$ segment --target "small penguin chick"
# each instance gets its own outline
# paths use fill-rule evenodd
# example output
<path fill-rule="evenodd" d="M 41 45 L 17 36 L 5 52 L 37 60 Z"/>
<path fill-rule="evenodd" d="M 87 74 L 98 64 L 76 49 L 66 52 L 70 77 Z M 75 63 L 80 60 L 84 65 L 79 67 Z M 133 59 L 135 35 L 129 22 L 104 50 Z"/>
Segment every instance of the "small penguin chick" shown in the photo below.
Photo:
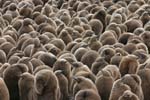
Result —
<path fill-rule="evenodd" d="M 65 75 L 64 74 L 63 70 L 57 70 L 54 72 L 58 80 L 61 94 L 61 100 L 68 100 L 69 98 L 69 90 L 68 92 L 69 88 L 68 85 L 68 81 Z"/>
<path fill-rule="evenodd" d="M 96 35 L 94 36 L 92 36 L 88 42 L 89 47 L 93 50 L 98 51 L 101 46 L 102 48 L 102 43 L 99 41 L 98 40 Z"/>
<path fill-rule="evenodd" d="M 104 57 L 98 57 L 94 63 L 92 65 L 91 70 L 96 76 L 97 74 L 97 73 L 107 65 L 109 64 L 107 61 L 106 62 Z"/>
<path fill-rule="evenodd" d="M 34 88 L 34 76 L 27 72 L 23 73 L 21 76 L 20 74 L 20 78 L 18 82 L 19 88 L 19 90 L 20 100 L 37 100 L 37 98 Z"/>
<path fill-rule="evenodd" d="M 72 41 L 74 40 L 72 38 L 68 31 L 64 30 L 62 30 L 59 35 L 58 37 L 63 40 L 66 45 Z"/>
<path fill-rule="evenodd" d="M 119 65 L 119 69 L 122 77 L 123 76 L 126 74 L 136 74 L 138 72 L 139 68 L 139 62 L 137 60 L 137 56 L 133 55 L 126 55 L 128 56 L 124 56 L 121 61 Z"/>
<path fill-rule="evenodd" d="M 73 69 L 72 67 L 72 74 L 73 76 L 77 74 L 77 73 L 81 71 L 82 72 L 83 71 L 87 72 L 91 72 L 89 68 L 87 68 L 89 67 L 85 65 L 81 62 L 73 62 L 72 65 Z"/>
<path fill-rule="evenodd" d="M 60 20 L 63 22 L 64 22 L 65 25 L 68 25 L 69 24 L 71 19 L 70 15 L 66 12 L 65 12 L 60 16 Z"/>
<path fill-rule="evenodd" d="M 19 36 L 20 35 L 24 33 L 28 33 L 32 31 L 34 31 L 34 29 L 31 22 L 33 21 L 29 18 L 25 18 L 23 21 L 23 22 L 19 30 L 18 31 Z"/>
<path fill-rule="evenodd" d="M 75 96 L 76 93 L 81 90 L 87 89 L 91 89 L 98 93 L 98 91 L 94 83 L 89 79 L 82 76 L 73 76 L 73 78 L 76 82 L 73 89 L 73 95 Z"/>

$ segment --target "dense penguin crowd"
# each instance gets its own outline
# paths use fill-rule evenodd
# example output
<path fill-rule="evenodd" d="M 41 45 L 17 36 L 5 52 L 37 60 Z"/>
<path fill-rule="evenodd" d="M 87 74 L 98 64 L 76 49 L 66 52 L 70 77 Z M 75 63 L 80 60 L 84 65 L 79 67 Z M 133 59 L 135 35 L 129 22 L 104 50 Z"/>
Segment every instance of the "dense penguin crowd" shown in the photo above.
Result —
<path fill-rule="evenodd" d="M 150 100 L 150 24 L 150 0 L 0 0 L 0 100 Z"/>

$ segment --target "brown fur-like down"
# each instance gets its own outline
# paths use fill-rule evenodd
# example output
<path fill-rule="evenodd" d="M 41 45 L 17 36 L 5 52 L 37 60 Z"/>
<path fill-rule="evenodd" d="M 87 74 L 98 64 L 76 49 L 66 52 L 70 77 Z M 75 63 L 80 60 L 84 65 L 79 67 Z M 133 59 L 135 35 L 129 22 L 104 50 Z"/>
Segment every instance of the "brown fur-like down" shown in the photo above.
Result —
<path fill-rule="evenodd" d="M 142 69 L 138 71 L 138 75 L 139 75 L 142 81 L 142 84 L 141 84 L 144 96 L 144 100 L 149 100 L 150 96 L 149 93 L 150 95 L 150 90 L 148 88 L 150 85 L 150 77 L 149 79 L 150 75 L 150 69 L 148 68 L 144 68 L 146 69 Z"/>
<path fill-rule="evenodd" d="M 90 20 L 89 24 L 94 32 L 95 32 L 95 35 L 100 35 L 103 30 L 103 25 L 101 21 L 97 19 L 93 19 L 91 20 Z"/>
<path fill-rule="evenodd" d="M 116 65 L 109 65 L 105 66 L 102 70 L 104 71 L 108 71 L 112 77 L 114 81 L 121 78 L 121 75 L 119 69 Z"/>
<path fill-rule="evenodd" d="M 69 98 L 69 90 L 68 92 L 69 89 L 68 84 L 68 80 L 66 76 L 64 75 L 64 71 L 62 70 L 57 70 L 56 69 L 55 74 L 59 82 L 59 84 L 61 95 L 61 99 L 59 100 L 68 100 Z"/>
<path fill-rule="evenodd" d="M 37 96 L 35 92 L 34 85 L 34 76 L 27 72 L 23 73 L 21 76 L 20 74 L 20 78 L 18 82 L 19 88 L 19 90 L 20 100 L 37 100 Z"/>
<path fill-rule="evenodd" d="M 38 95 L 38 99 L 41 100 L 59 100 L 60 98 L 60 92 L 58 80 L 56 76 L 51 70 L 43 69 L 36 73 L 35 78 L 35 88 L 36 92 Z"/>
<path fill-rule="evenodd" d="M 0 63 L 5 63 L 7 60 L 5 52 L 2 50 L 0 50 Z"/>
<path fill-rule="evenodd" d="M 98 95 L 100 94 L 98 94 L 94 91 L 91 89 L 84 89 L 86 90 L 81 90 L 78 92 L 77 93 L 75 96 L 75 100 L 101 100 L 101 97 Z"/>
<path fill-rule="evenodd" d="M 24 64 L 14 64 L 12 65 L 5 70 L 3 75 L 4 79 L 5 82 L 8 88 L 10 96 L 10 100 L 20 100 L 19 93 L 18 81 L 21 74 L 28 71 L 28 69 L 26 65 Z"/>
<path fill-rule="evenodd" d="M 123 76 L 126 74 L 136 74 L 137 73 L 139 68 L 139 64 L 137 60 L 137 56 L 133 55 L 126 55 L 128 56 L 124 56 L 121 61 L 119 67 L 119 69 L 122 77 Z"/>
<path fill-rule="evenodd" d="M 82 76 L 73 76 L 73 78 L 76 82 L 73 88 L 73 95 L 75 96 L 76 93 L 81 90 L 88 89 L 92 89 L 94 91 L 98 93 L 98 91 L 94 83 L 89 79 Z"/>
<path fill-rule="evenodd" d="M 90 69 L 92 65 L 92 64 L 96 59 L 99 55 L 96 51 L 92 50 L 90 50 L 84 54 L 81 59 L 81 61 L 84 65 L 85 63 Z"/>
<path fill-rule="evenodd" d="M 139 76 L 135 74 L 128 74 L 122 77 L 122 78 L 115 81 L 113 85 L 109 100 L 118 100 L 121 95 L 123 95 L 123 94 L 126 90 L 130 90 L 131 91 L 136 95 L 138 96 L 139 100 L 144 100 L 143 92 L 141 86 L 141 80 Z"/>
<path fill-rule="evenodd" d="M 92 65 L 91 70 L 96 76 L 98 72 L 106 66 L 108 65 L 108 62 L 104 60 L 106 59 L 103 57 L 98 57 Z"/>
<path fill-rule="evenodd" d="M 10 100 L 9 92 L 7 87 L 3 79 L 1 77 L 0 80 L 0 100 Z"/>
<path fill-rule="evenodd" d="M 126 90 L 119 98 L 118 100 L 140 100 L 137 95 L 133 93 L 129 90 Z"/>
<path fill-rule="evenodd" d="M 101 69 L 103 70 L 99 71 L 101 72 L 101 75 L 97 76 L 95 83 L 96 86 L 98 90 L 99 94 L 100 95 L 102 100 L 108 100 L 109 98 L 112 87 L 114 80 L 109 71 Z"/>

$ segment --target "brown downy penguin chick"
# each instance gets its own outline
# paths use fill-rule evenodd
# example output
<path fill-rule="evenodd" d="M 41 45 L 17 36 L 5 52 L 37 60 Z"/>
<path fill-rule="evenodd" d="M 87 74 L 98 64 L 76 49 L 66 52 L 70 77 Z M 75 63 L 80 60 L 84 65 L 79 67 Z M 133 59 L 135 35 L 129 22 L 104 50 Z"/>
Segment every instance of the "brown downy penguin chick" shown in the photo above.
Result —
<path fill-rule="evenodd" d="M 116 65 L 109 65 L 105 66 L 102 70 L 104 71 L 108 71 L 112 77 L 114 81 L 121 78 L 121 75 L 119 69 Z M 101 75 L 99 74 L 98 72 L 97 76 Z"/>
<path fill-rule="evenodd" d="M 146 52 L 142 49 L 141 49 L 134 51 L 133 54 L 134 55 L 138 57 L 138 61 L 141 65 L 142 64 L 150 57 L 146 54 L 148 53 L 144 53 Z"/>
<path fill-rule="evenodd" d="M 136 28 L 133 33 L 138 36 L 145 31 L 144 28 Z"/>
<path fill-rule="evenodd" d="M 136 74 L 138 72 L 139 68 L 139 62 L 137 60 L 137 56 L 133 55 L 126 55 L 128 56 L 124 56 L 121 61 L 119 67 L 119 69 L 122 77 L 123 76 L 126 74 Z"/>
<path fill-rule="evenodd" d="M 70 52 L 63 51 L 57 56 L 59 60 L 60 59 L 66 59 L 69 63 L 76 62 L 77 61 L 74 55 L 75 54 L 73 54 Z"/>
<path fill-rule="evenodd" d="M 32 31 L 34 31 L 34 29 L 31 22 L 32 22 L 32 20 L 28 18 L 25 18 L 23 21 L 23 22 L 19 30 L 18 31 L 19 36 L 20 35 L 24 33 L 28 33 Z"/>
<path fill-rule="evenodd" d="M 68 100 L 69 98 L 69 90 L 68 92 L 69 89 L 68 84 L 68 80 L 66 76 L 64 75 L 64 71 L 62 70 L 57 70 L 54 72 L 58 80 L 61 94 L 61 99 L 59 100 Z"/>
<path fill-rule="evenodd" d="M 141 84 L 144 96 L 144 100 L 149 100 L 150 96 L 150 94 L 149 96 L 150 90 L 148 88 L 150 85 L 150 78 L 149 80 L 150 74 L 150 69 L 148 68 L 143 68 L 145 69 L 140 69 L 137 74 L 139 75 L 142 81 L 142 83 Z"/>
<path fill-rule="evenodd" d="M 141 22 L 142 20 L 143 26 L 150 20 L 150 16 L 148 12 L 145 11 L 140 17 Z"/>
<path fill-rule="evenodd" d="M 137 51 L 136 44 L 132 43 L 128 43 L 122 48 L 127 52 L 129 53 L 127 54 L 132 54 L 136 49 Z"/>
<path fill-rule="evenodd" d="M 127 44 L 129 38 L 133 36 L 133 34 L 131 33 L 127 33 L 129 32 L 121 34 L 118 40 L 118 42 L 124 44 L 124 45 Z"/>
<path fill-rule="evenodd" d="M 60 100 L 60 91 L 59 84 L 58 80 L 56 76 L 51 70 L 44 69 L 42 70 L 41 70 L 35 74 L 35 84 L 34 84 L 36 92 L 38 96 L 38 99 L 41 100 Z"/>
<path fill-rule="evenodd" d="M 10 97 L 8 89 L 3 79 L 4 78 L 0 78 L 0 100 L 10 100 Z"/>
<path fill-rule="evenodd" d="M 123 83 L 121 79 L 116 80 L 113 84 L 112 89 L 112 91 L 111 89 L 109 100 L 118 100 L 120 96 L 124 93 L 124 91 L 128 90 L 132 90 L 131 89 L 127 84 Z"/>
<path fill-rule="evenodd" d="M 111 23 L 121 24 L 122 22 L 122 16 L 119 14 L 114 13 L 111 17 L 110 22 Z"/>
<path fill-rule="evenodd" d="M 6 55 L 7 56 L 9 52 L 14 46 L 12 43 L 8 42 L 4 42 L 4 43 L 0 45 L 0 49 L 4 51 Z"/>
<path fill-rule="evenodd" d="M 27 57 L 23 57 L 16 63 L 19 63 L 26 64 L 28 68 L 30 74 L 31 73 L 32 75 L 33 71 L 33 67 L 31 61 L 30 63 L 31 58 Z"/>
<path fill-rule="evenodd" d="M 42 16 L 43 15 L 47 15 L 45 16 L 50 17 L 50 14 L 53 13 L 53 10 L 50 4 L 46 3 L 43 7 L 41 11 Z"/>
<path fill-rule="evenodd" d="M 53 70 L 54 72 L 58 70 L 62 70 L 63 72 L 63 73 L 67 79 L 68 81 L 68 86 L 70 89 L 71 79 L 71 64 L 65 59 L 59 59 L 54 63 L 53 68 Z"/>
<path fill-rule="evenodd" d="M 92 30 L 93 32 L 94 30 L 95 35 L 99 35 L 98 36 L 102 33 L 103 29 L 103 25 L 102 22 L 97 19 L 93 19 L 89 21 L 89 25 L 91 26 Z"/>
<path fill-rule="evenodd" d="M 40 60 L 36 58 L 32 58 L 30 61 L 33 67 L 33 72 L 35 69 L 36 68 L 39 66 L 44 65 L 44 63 Z"/>
<path fill-rule="evenodd" d="M 58 38 L 55 38 L 51 40 L 50 43 L 55 45 L 57 47 L 63 51 L 64 50 L 66 46 L 63 40 Z"/>
<path fill-rule="evenodd" d="M 140 100 L 137 95 L 130 91 L 131 90 L 125 90 L 127 91 L 123 91 L 125 92 L 120 96 L 118 100 Z M 145 100 L 145 99 L 144 98 L 144 100 Z"/>
<path fill-rule="evenodd" d="M 71 36 L 68 32 L 69 31 L 63 30 L 62 30 L 59 35 L 58 38 L 62 39 L 66 45 L 72 41 L 73 41 L 72 37 Z"/>
<path fill-rule="evenodd" d="M 74 53 L 75 56 L 78 61 L 81 61 L 82 56 L 87 52 L 88 52 L 88 49 L 81 47 L 77 49 Z"/>
<path fill-rule="evenodd" d="M 2 77 L 4 77 L 4 72 L 7 68 L 11 66 L 9 63 L 3 63 L 5 64 L 1 64 L 0 71 L 0 77 L 4 78 Z"/>
<path fill-rule="evenodd" d="M 105 58 L 105 62 L 106 60 L 109 64 L 111 59 L 115 54 L 116 53 L 114 49 L 110 47 L 107 47 L 101 50 L 100 51 L 100 56 Z"/>
<path fill-rule="evenodd" d="M 141 49 L 145 51 L 146 53 L 150 52 L 148 50 L 148 48 L 145 43 L 141 43 L 143 42 L 136 44 L 137 49 Z"/>
<path fill-rule="evenodd" d="M 43 16 L 40 12 L 34 12 L 32 16 L 33 16 L 33 20 L 34 20 L 36 24 L 41 25 L 39 24 L 46 22 L 44 21 L 48 19 L 47 18 L 44 14 Z"/>
<path fill-rule="evenodd" d="M 48 70 L 51 70 L 52 72 L 52 68 L 48 67 L 50 66 L 44 65 L 39 65 L 41 66 L 36 67 L 33 73 L 34 76 L 37 72 L 38 72 L 42 70 L 46 70 L 44 69 Z"/>
<path fill-rule="evenodd" d="M 93 15 L 93 19 L 97 19 L 101 21 L 103 25 L 103 28 L 102 30 L 103 32 L 106 26 L 106 18 L 107 14 L 105 10 L 104 9 L 100 9 Z"/>
<path fill-rule="evenodd" d="M 7 12 L 6 10 L 6 14 L 11 14 L 12 18 L 16 18 L 15 17 L 19 16 L 19 11 L 18 13 L 17 5 L 15 3 L 11 3 L 9 6 Z"/>
<path fill-rule="evenodd" d="M 19 9 L 19 14 L 24 17 L 27 18 L 31 18 L 32 12 L 33 11 L 31 7 L 30 8 L 28 4 L 24 4 L 26 5 L 22 5 L 24 6 Z"/>
<path fill-rule="evenodd" d="M 0 63 L 4 64 L 5 62 L 6 64 L 7 58 L 5 52 L 2 50 L 0 50 Z"/>
<path fill-rule="evenodd" d="M 8 63 L 12 65 L 12 64 L 16 64 L 20 59 L 20 57 L 18 56 L 13 56 L 15 55 L 11 56 L 8 60 Z"/>
<path fill-rule="evenodd" d="M 8 35 L 4 35 L 3 38 L 4 38 L 8 41 L 6 42 L 9 42 L 13 45 L 15 46 L 16 45 L 16 41 L 14 40 L 12 36 Z"/>
<path fill-rule="evenodd" d="M 137 1 L 131 1 L 128 5 L 128 7 L 127 7 L 130 13 L 132 13 L 136 12 L 136 9 L 137 11 L 140 7 L 137 3 Z"/>
<path fill-rule="evenodd" d="M 92 51 L 93 50 L 98 51 L 101 46 L 102 48 L 102 44 L 99 40 L 98 42 L 97 36 L 92 36 L 88 42 L 88 44 Z"/>
<path fill-rule="evenodd" d="M 62 13 L 62 15 L 60 16 L 60 20 L 66 25 L 68 25 L 69 24 L 71 20 L 71 16 L 66 12 Z"/>
<path fill-rule="evenodd" d="M 116 53 L 112 58 L 111 57 L 110 64 L 115 65 L 118 67 L 119 67 L 120 62 L 123 57 L 124 56 L 120 53 Z"/>
<path fill-rule="evenodd" d="M 111 30 L 116 38 L 118 38 L 122 33 L 122 31 L 120 25 L 121 24 L 111 23 L 106 27 L 105 31 L 106 30 Z"/>
<path fill-rule="evenodd" d="M 12 65 L 5 70 L 3 75 L 4 79 L 5 82 L 8 88 L 10 96 L 10 100 L 20 100 L 19 93 L 18 81 L 21 74 L 28 71 L 28 69 L 26 65 L 24 64 L 14 64 Z"/>
<path fill-rule="evenodd" d="M 92 65 L 91 70 L 96 76 L 98 72 L 106 66 L 108 65 L 108 62 L 104 60 L 106 59 L 103 57 L 98 57 Z"/>
<path fill-rule="evenodd" d="M 103 45 L 112 45 L 116 43 L 117 43 L 117 39 L 114 34 L 116 33 L 110 30 L 107 31 L 107 29 L 102 35 L 101 33 L 99 40 L 102 44 Z"/>
<path fill-rule="evenodd" d="M 101 72 L 101 75 L 96 78 L 95 84 L 99 93 L 99 95 L 100 95 L 102 100 L 108 100 L 109 98 L 112 87 L 114 80 L 110 73 L 106 70 L 101 69 L 103 70 L 99 71 Z"/>
<path fill-rule="evenodd" d="M 74 76 L 79 72 L 91 72 L 87 65 L 85 65 L 81 62 L 74 62 L 72 63 L 71 63 L 73 68 L 72 69 L 72 75 Z"/>
<path fill-rule="evenodd" d="M 144 100 L 144 97 L 141 85 L 141 78 L 136 74 L 128 74 L 122 77 L 122 81 L 123 83 L 128 85 L 131 89 L 131 91 L 137 95 L 140 100 Z"/>
<path fill-rule="evenodd" d="M 97 93 L 91 89 L 86 89 L 84 90 L 80 90 L 80 91 L 76 93 L 75 98 L 75 100 L 101 100 L 101 98 L 98 93 Z"/>
<path fill-rule="evenodd" d="M 34 83 L 34 76 L 27 72 L 23 73 L 21 76 L 20 74 L 20 78 L 18 82 L 19 90 L 20 100 L 37 100 L 37 96 L 35 92 Z"/>
<path fill-rule="evenodd" d="M 72 47 L 71 52 L 72 53 L 74 54 L 77 49 L 81 47 L 86 48 L 88 48 L 88 44 L 84 42 L 79 41 L 81 42 L 76 41 L 77 43 Z M 74 39 L 74 41 L 75 41 L 75 40 Z"/>
<path fill-rule="evenodd" d="M 42 61 L 45 65 L 47 65 L 52 68 L 57 59 L 56 56 L 51 53 L 44 52 L 43 54 L 39 55 L 38 59 Z M 36 54 L 36 53 L 35 52 L 35 54 Z"/>
<path fill-rule="evenodd" d="M 81 90 L 90 89 L 91 89 L 97 93 L 98 93 L 98 91 L 94 83 L 89 79 L 82 76 L 73 76 L 73 78 L 76 82 L 73 88 L 73 94 L 75 97 L 75 94 Z"/>
<path fill-rule="evenodd" d="M 135 32 L 133 31 L 137 28 L 141 28 L 143 26 L 141 21 L 139 20 L 133 19 L 129 19 L 131 20 L 127 20 L 125 23 L 125 24 L 127 27 L 127 32 L 132 32 L 130 33 Z"/>
<path fill-rule="evenodd" d="M 90 68 L 91 68 L 93 63 L 96 59 L 97 57 L 98 59 L 99 55 L 96 51 L 92 50 L 90 50 L 84 54 L 81 59 L 81 62 L 86 65 Z"/>

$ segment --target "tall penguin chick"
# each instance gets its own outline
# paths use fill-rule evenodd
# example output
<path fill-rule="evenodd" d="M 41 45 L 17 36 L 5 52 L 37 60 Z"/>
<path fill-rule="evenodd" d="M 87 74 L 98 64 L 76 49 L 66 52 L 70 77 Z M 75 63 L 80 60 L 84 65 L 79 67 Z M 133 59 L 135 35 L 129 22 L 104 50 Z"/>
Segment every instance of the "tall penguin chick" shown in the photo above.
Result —
<path fill-rule="evenodd" d="M 57 70 L 54 72 L 58 80 L 61 94 L 61 100 L 68 100 L 69 98 L 69 90 L 68 92 L 69 89 L 68 84 L 68 80 L 64 74 L 65 73 L 61 70 Z"/>
<path fill-rule="evenodd" d="M 37 98 L 34 87 L 34 76 L 27 72 L 23 73 L 21 76 L 20 74 L 20 78 L 18 82 L 19 88 L 19 90 L 20 100 L 37 100 Z"/>
<path fill-rule="evenodd" d="M 28 71 L 28 69 L 26 65 L 24 64 L 14 64 L 12 65 L 5 70 L 3 76 L 4 74 L 3 78 L 4 76 L 4 80 L 6 84 L 6 85 L 8 88 L 10 96 L 10 100 L 20 100 L 19 92 L 18 81 L 21 74 Z"/>
<path fill-rule="evenodd" d="M 64 30 L 62 30 L 58 36 L 59 38 L 63 40 L 66 45 L 72 41 L 74 40 L 72 38 L 68 31 Z"/>
<path fill-rule="evenodd" d="M 31 22 L 33 21 L 29 18 L 25 18 L 23 21 L 23 22 L 19 30 L 18 31 L 19 36 L 20 35 L 24 33 L 28 33 L 32 31 L 34 31 L 34 29 Z"/>
<path fill-rule="evenodd" d="M 51 70 L 50 70 L 45 69 L 41 70 L 35 74 L 35 85 L 34 83 L 36 92 L 38 95 L 38 99 L 41 100 L 60 100 L 60 92 L 58 80 L 56 76 Z"/>

